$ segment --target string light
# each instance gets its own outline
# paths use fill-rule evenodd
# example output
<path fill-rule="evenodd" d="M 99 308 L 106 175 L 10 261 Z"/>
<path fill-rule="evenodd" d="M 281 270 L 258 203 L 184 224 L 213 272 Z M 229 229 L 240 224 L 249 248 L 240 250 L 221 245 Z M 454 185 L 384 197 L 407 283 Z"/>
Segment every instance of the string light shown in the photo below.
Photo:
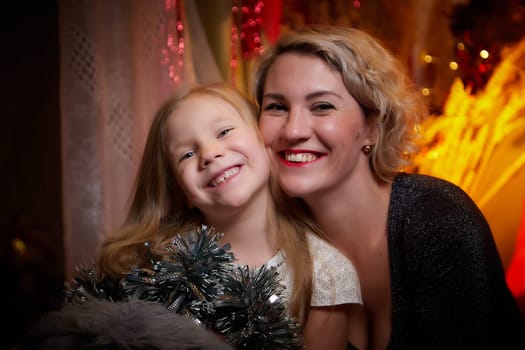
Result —
<path fill-rule="evenodd" d="M 161 35 L 164 39 L 166 44 L 161 51 L 161 64 L 167 66 L 168 74 L 169 79 L 174 83 L 177 84 L 182 80 L 182 76 L 184 65 L 184 53 L 185 49 L 184 36 L 183 9 L 182 0 L 165 0 L 165 6 L 166 22 L 161 23 Z"/>
<path fill-rule="evenodd" d="M 433 57 L 431 55 L 428 54 L 424 55 L 423 60 L 423 61 L 428 64 L 432 63 L 433 59 Z"/>

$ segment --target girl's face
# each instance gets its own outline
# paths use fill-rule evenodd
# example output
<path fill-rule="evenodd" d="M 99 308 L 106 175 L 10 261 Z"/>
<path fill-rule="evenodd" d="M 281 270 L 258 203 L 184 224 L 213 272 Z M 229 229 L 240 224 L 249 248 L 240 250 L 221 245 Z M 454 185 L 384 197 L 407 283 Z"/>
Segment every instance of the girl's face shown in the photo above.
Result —
<path fill-rule="evenodd" d="M 277 58 L 268 72 L 264 89 L 259 127 L 265 143 L 271 150 L 271 158 L 276 168 L 281 187 L 292 196 L 315 200 L 317 195 L 337 191 L 338 186 L 348 182 L 359 171 L 369 171 L 368 158 L 360 151 L 364 145 L 369 144 L 370 128 L 366 126 L 364 113 L 355 99 L 349 94 L 344 85 L 340 74 L 319 58 L 315 56 L 295 53 L 286 53 Z"/>
<path fill-rule="evenodd" d="M 268 190 L 269 168 L 269 161 L 266 149 L 253 126 L 243 119 L 234 107 L 219 97 L 207 95 L 194 95 L 189 97 L 176 108 L 169 117 L 166 124 L 166 131 L 170 161 L 178 183 L 187 197 L 190 205 L 199 208 L 205 216 L 220 215 L 221 211 L 244 206 L 264 189 Z"/>

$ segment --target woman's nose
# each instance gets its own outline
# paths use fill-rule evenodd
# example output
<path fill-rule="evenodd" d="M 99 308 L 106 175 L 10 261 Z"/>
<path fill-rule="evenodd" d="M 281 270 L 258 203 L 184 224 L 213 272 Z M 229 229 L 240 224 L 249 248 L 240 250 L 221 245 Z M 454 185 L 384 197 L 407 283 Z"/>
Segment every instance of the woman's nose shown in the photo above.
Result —
<path fill-rule="evenodd" d="M 287 140 L 292 141 L 304 140 L 310 138 L 312 131 L 310 120 L 307 115 L 298 110 L 290 109 L 288 117 L 284 126 L 282 130 L 282 137 Z"/>

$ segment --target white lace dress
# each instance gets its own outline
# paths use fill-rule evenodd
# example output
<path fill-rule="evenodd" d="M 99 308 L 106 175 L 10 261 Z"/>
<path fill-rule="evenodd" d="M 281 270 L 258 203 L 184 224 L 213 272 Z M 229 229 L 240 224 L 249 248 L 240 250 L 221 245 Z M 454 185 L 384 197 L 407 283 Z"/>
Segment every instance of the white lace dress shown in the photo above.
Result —
<path fill-rule="evenodd" d="M 327 306 L 356 303 L 362 304 L 361 290 L 357 273 L 352 263 L 341 253 L 335 248 L 324 240 L 313 234 L 308 234 L 308 241 L 313 263 L 313 274 L 311 306 Z M 269 266 L 276 266 L 282 279 L 282 283 L 286 288 L 284 297 L 291 294 L 293 287 L 291 272 L 286 269 L 286 264 L 283 254 L 279 251 L 264 265 Z"/>

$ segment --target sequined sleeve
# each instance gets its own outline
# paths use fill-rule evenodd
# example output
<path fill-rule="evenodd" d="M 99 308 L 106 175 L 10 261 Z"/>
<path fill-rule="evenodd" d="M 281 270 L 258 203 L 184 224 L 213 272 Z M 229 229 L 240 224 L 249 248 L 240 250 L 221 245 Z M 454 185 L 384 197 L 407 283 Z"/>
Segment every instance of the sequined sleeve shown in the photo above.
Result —
<path fill-rule="evenodd" d="M 312 295 L 311 306 L 327 306 L 351 303 L 357 303 L 362 304 L 362 300 L 360 286 L 356 270 L 351 262 L 342 254 L 336 249 L 328 243 L 315 235 L 309 234 L 309 245 L 313 260 L 313 268 Z"/>

